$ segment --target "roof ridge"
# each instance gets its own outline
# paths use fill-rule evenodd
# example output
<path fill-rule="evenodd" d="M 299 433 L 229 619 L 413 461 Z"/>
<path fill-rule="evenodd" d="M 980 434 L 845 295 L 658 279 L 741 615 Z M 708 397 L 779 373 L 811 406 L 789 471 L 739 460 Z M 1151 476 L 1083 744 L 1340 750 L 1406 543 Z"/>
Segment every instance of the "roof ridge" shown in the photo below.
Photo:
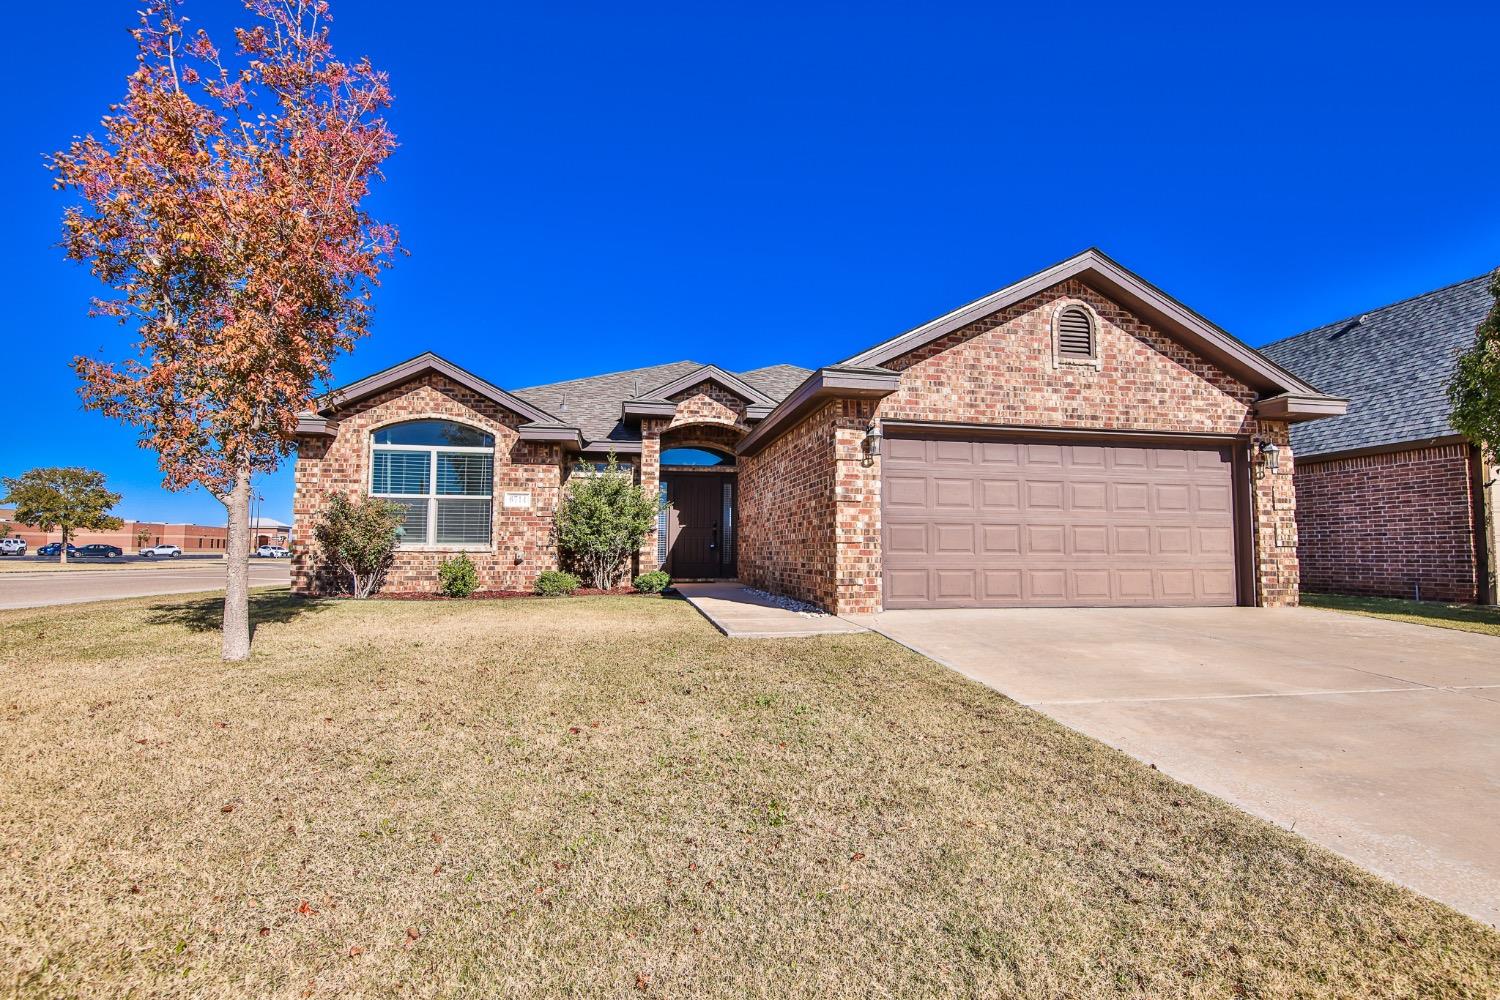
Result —
<path fill-rule="evenodd" d="M 768 365 L 764 365 L 738 372 L 735 374 L 743 375 L 766 371 L 779 368 L 790 368 L 805 371 L 809 371 L 814 370 L 803 366 L 794 364 L 787 362 L 781 362 Z"/>
<path fill-rule="evenodd" d="M 1263 344 L 1258 350 L 1263 350 L 1322 330 L 1347 324 L 1357 320 L 1361 317 L 1383 312 L 1418 300 L 1439 294 L 1476 281 L 1490 279 L 1500 268 L 1500 266 L 1473 276 L 1413 295 L 1379 306 L 1363 310 L 1353 314 L 1308 328 L 1280 339 Z"/>
<path fill-rule="evenodd" d="M 618 375 L 627 375 L 639 372 L 687 364 L 701 367 L 705 366 L 688 358 L 676 361 L 606 372 L 548 383 L 543 383 L 513 390 L 511 392 L 524 392 L 570 385 Z"/>

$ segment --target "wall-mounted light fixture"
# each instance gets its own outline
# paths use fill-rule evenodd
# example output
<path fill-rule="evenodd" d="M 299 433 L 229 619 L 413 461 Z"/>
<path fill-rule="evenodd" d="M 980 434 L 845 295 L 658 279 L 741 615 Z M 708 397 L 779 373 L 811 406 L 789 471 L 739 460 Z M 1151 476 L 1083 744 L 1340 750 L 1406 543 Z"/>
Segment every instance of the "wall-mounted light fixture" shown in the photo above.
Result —
<path fill-rule="evenodd" d="M 1276 473 L 1279 469 L 1279 458 L 1280 448 L 1274 442 L 1263 440 L 1259 443 L 1260 461 L 1263 469 L 1270 473 Z"/>
<path fill-rule="evenodd" d="M 878 422 L 873 421 L 867 426 L 864 444 L 867 457 L 873 459 L 880 456 L 883 437 Z"/>

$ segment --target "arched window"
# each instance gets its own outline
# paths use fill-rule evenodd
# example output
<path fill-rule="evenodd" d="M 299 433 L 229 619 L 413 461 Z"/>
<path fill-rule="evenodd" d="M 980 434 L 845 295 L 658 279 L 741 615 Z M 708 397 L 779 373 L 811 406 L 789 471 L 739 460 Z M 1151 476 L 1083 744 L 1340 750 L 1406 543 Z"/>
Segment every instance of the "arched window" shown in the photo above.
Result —
<path fill-rule="evenodd" d="M 676 447 L 663 450 L 659 458 L 661 466 L 714 466 L 728 463 L 733 460 L 727 455 L 704 448 L 692 447 Z"/>
<path fill-rule="evenodd" d="M 406 509 L 400 541 L 401 547 L 426 546 L 486 547 L 491 543 L 494 436 L 481 430 L 453 422 L 437 420 L 420 420 L 383 427 L 372 434 L 371 495 L 400 502 Z"/>
<path fill-rule="evenodd" d="M 1096 336 L 1092 315 L 1084 306 L 1074 304 L 1066 306 L 1059 312 L 1056 322 L 1058 357 L 1069 359 L 1093 359 L 1096 355 Z"/>

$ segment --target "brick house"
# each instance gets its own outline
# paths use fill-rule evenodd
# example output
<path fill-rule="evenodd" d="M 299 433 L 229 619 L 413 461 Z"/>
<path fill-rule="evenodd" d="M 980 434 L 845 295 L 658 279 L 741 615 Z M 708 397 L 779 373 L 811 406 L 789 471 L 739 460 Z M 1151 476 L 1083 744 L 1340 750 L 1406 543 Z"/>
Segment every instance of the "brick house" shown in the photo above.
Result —
<path fill-rule="evenodd" d="M 1297 455 L 1299 554 L 1302 587 L 1313 592 L 1495 603 L 1495 539 L 1500 527 L 1500 490 L 1496 487 L 1497 470 L 1450 425 L 1446 389 L 1459 353 L 1473 344 L 1477 327 L 1494 303 L 1487 274 L 1305 332 L 1262 348 L 1267 357 L 1351 402 L 1346 415 L 1293 429 L 1292 442 Z"/>
<path fill-rule="evenodd" d="M 639 571 L 664 566 L 676 579 L 733 578 L 849 615 L 887 608 L 1041 605 L 1284 605 L 1297 603 L 1298 575 L 1290 425 L 1344 412 L 1344 401 L 1316 390 L 1093 249 L 842 361 L 813 371 L 784 364 L 741 373 L 685 361 L 509 392 L 430 353 L 337 390 L 299 420 L 294 513 L 294 585 L 304 593 L 331 587 L 308 533 L 331 491 L 374 493 L 405 503 L 409 514 L 385 591 L 432 591 L 441 559 L 458 550 L 471 554 L 488 589 L 528 589 L 539 571 L 558 565 L 552 519 L 566 481 L 615 454 L 661 503 L 657 526 L 636 558 Z"/>

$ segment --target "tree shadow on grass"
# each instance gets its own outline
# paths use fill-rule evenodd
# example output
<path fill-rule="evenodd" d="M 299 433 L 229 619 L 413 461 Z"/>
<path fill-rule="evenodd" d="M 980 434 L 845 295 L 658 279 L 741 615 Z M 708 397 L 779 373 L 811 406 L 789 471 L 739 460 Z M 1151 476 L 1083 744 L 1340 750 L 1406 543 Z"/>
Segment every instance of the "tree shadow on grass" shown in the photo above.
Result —
<path fill-rule="evenodd" d="M 178 602 L 151 605 L 147 622 L 154 625 L 175 625 L 194 632 L 215 632 L 221 630 L 223 619 L 224 597 L 219 596 Z M 317 613 L 332 603 L 318 598 L 298 596 L 282 590 L 268 593 L 250 593 L 250 624 L 252 639 L 256 628 L 263 624 L 284 624 L 308 614 Z"/>

